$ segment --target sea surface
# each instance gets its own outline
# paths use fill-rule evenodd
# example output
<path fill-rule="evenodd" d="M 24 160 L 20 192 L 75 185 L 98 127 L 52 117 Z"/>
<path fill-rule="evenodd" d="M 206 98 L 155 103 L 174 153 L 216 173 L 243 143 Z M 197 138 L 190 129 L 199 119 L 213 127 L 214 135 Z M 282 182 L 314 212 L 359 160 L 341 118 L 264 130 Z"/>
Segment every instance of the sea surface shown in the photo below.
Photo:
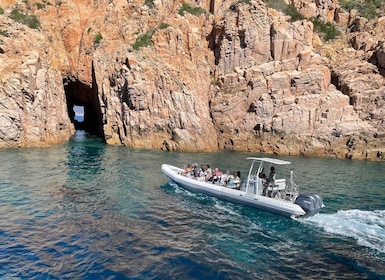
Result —
<path fill-rule="evenodd" d="M 160 171 L 162 162 L 183 167 L 187 163 L 209 164 L 223 169 L 239 170 L 246 175 L 249 163 L 245 157 L 262 155 L 227 151 L 212 153 L 178 153 L 132 149 L 104 145 L 99 138 L 88 137 L 84 132 L 78 132 L 71 141 L 50 148 L 12 149 L 0 150 L 0 279 L 385 279 L 385 163 L 347 160 L 294 157 L 278 157 L 292 162 L 291 169 L 296 173 L 296 181 L 302 193 L 315 192 L 323 196 L 326 207 L 317 215 L 305 220 L 294 220 L 187 191 L 170 182 Z M 277 177 L 286 170 L 278 166 Z"/>

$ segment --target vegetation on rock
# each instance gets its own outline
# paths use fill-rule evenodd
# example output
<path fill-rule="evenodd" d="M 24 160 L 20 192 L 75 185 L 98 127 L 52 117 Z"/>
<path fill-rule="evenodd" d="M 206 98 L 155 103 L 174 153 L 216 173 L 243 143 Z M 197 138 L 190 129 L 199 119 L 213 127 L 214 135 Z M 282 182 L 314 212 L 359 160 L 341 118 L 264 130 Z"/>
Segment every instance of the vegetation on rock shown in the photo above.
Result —
<path fill-rule="evenodd" d="M 154 0 L 145 0 L 144 5 L 148 6 L 149 8 L 153 8 L 154 6 Z"/>
<path fill-rule="evenodd" d="M 133 48 L 134 50 L 138 50 L 143 47 L 145 47 L 152 46 L 153 44 L 151 39 L 157 30 L 162 29 L 169 27 L 169 24 L 165 23 L 161 23 L 156 29 L 150 30 L 146 32 L 147 33 L 141 35 L 137 38 L 135 44 L 134 42 Z"/>
<path fill-rule="evenodd" d="M 36 16 L 32 15 L 26 15 L 17 9 L 14 9 L 8 17 L 20 23 L 24 24 L 33 29 L 39 29 L 40 25 L 40 23 Z"/>
<path fill-rule="evenodd" d="M 346 10 L 349 11 L 353 9 L 357 10 L 361 16 L 370 19 L 375 18 L 381 14 L 385 8 L 385 1 L 383 0 L 341 0 L 341 7 Z"/>
<path fill-rule="evenodd" d="M 329 41 L 334 39 L 341 35 L 340 31 L 336 28 L 335 24 L 331 23 L 326 23 L 317 18 L 311 18 L 306 20 L 312 21 L 314 28 L 314 32 L 318 33 L 325 41 Z M 269 7 L 278 10 L 291 17 L 290 21 L 293 22 L 306 19 L 293 5 L 287 4 L 282 0 L 263 0 Z"/>
<path fill-rule="evenodd" d="M 318 33 L 325 41 L 329 41 L 334 39 L 341 35 L 341 33 L 337 28 L 335 24 L 331 23 L 330 22 L 326 23 L 316 18 L 312 18 L 308 19 L 313 23 L 313 28 L 314 32 Z"/>
<path fill-rule="evenodd" d="M 179 14 L 179 15 L 183 16 L 186 14 L 184 13 L 189 13 L 195 16 L 198 16 L 202 14 L 206 14 L 207 12 L 202 8 L 198 6 L 197 7 L 193 7 L 186 3 L 182 3 L 182 5 L 178 12 Z"/>
<path fill-rule="evenodd" d="M 298 11 L 293 5 L 288 4 L 283 0 L 263 0 L 268 6 L 269 7 L 275 9 L 284 13 L 285 14 L 290 16 L 292 22 L 305 19 L 305 17 L 300 13 Z"/>
<path fill-rule="evenodd" d="M 6 37 L 10 37 L 9 33 L 5 30 L 0 30 L 0 35 Z"/>
<path fill-rule="evenodd" d="M 104 37 L 100 34 L 102 33 L 98 33 L 95 37 L 93 43 L 94 41 L 94 47 L 98 46 L 100 43 L 100 42 L 103 38 Z"/>
<path fill-rule="evenodd" d="M 52 5 L 51 3 L 46 0 L 43 0 L 42 3 L 36 3 L 36 5 L 38 9 L 42 9 L 46 8 L 46 6 Z"/>
<path fill-rule="evenodd" d="M 146 33 L 141 35 L 137 38 L 135 44 L 134 42 L 133 48 L 134 50 L 138 50 L 143 47 L 145 47 L 152 46 L 153 44 L 151 40 L 151 38 L 155 32 L 155 30 L 151 30 L 147 32 Z"/>

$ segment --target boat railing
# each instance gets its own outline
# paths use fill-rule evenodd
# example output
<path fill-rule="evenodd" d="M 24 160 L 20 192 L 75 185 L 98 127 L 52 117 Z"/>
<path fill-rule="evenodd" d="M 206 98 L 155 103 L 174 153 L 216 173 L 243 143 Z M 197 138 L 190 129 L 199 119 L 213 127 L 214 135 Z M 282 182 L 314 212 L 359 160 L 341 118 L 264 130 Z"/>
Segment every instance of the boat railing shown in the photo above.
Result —
<path fill-rule="evenodd" d="M 246 193 L 250 193 L 250 191 L 254 191 L 254 186 L 256 181 L 254 179 L 252 175 L 252 171 L 255 163 L 255 160 L 252 161 L 252 162 L 248 173 L 244 192 Z"/>
<path fill-rule="evenodd" d="M 296 176 L 293 171 L 290 171 L 290 183 L 291 184 L 287 185 L 286 192 L 286 199 L 291 200 L 289 201 L 294 201 L 297 197 L 299 194 L 299 189 L 298 185 L 294 182 L 294 177 L 296 177 Z"/>

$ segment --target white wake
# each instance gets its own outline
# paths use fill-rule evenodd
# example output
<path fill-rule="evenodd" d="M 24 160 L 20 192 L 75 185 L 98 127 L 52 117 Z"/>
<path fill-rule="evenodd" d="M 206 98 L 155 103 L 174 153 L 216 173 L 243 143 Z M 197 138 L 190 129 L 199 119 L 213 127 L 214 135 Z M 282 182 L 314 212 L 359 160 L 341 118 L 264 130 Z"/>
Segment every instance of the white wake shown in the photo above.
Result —
<path fill-rule="evenodd" d="M 364 211 L 355 209 L 353 210 L 341 210 L 334 214 L 318 214 L 305 220 L 323 228 L 327 232 L 353 238 L 356 239 L 358 244 L 367 247 L 377 250 L 385 254 L 385 210 Z"/>

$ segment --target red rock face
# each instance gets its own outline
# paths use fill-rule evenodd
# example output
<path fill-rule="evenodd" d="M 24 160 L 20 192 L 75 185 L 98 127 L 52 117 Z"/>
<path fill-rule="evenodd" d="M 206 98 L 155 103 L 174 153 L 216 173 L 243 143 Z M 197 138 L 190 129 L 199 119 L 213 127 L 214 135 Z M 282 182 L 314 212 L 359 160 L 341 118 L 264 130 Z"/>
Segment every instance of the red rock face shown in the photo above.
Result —
<path fill-rule="evenodd" d="M 0 16 L 0 30 L 6 30 L 12 36 L 0 38 L 0 77 L 3 85 L 0 89 L 2 104 L 0 116 L 0 137 L 4 146 L 40 146 L 67 140 L 74 131 L 70 112 L 73 105 L 83 105 L 87 116 L 86 128 L 104 138 L 108 144 L 179 151 L 212 151 L 223 149 L 296 155 L 301 154 L 367 159 L 381 159 L 384 133 L 381 92 L 384 83 L 383 68 L 383 20 L 378 20 L 374 29 L 365 26 L 369 23 L 357 19 L 356 30 L 347 37 L 358 50 L 349 49 L 346 44 L 323 45 L 308 21 L 287 22 L 287 16 L 266 7 L 262 0 L 235 4 L 231 1 L 217 2 L 202 2 L 201 7 L 208 13 L 181 15 L 181 2 L 149 1 L 146 6 L 142 1 L 70 1 L 39 7 L 39 1 L 30 1 L 19 6 L 24 12 L 36 15 L 40 22 L 40 30 L 33 30 L 6 17 L 15 6 L 12 1 L 2 3 L 5 13 Z M 353 15 L 342 12 L 335 1 L 292 1 L 304 15 L 319 16 L 330 22 L 334 20 L 347 24 L 354 22 Z M 375 59 L 370 65 L 365 61 Z"/>

